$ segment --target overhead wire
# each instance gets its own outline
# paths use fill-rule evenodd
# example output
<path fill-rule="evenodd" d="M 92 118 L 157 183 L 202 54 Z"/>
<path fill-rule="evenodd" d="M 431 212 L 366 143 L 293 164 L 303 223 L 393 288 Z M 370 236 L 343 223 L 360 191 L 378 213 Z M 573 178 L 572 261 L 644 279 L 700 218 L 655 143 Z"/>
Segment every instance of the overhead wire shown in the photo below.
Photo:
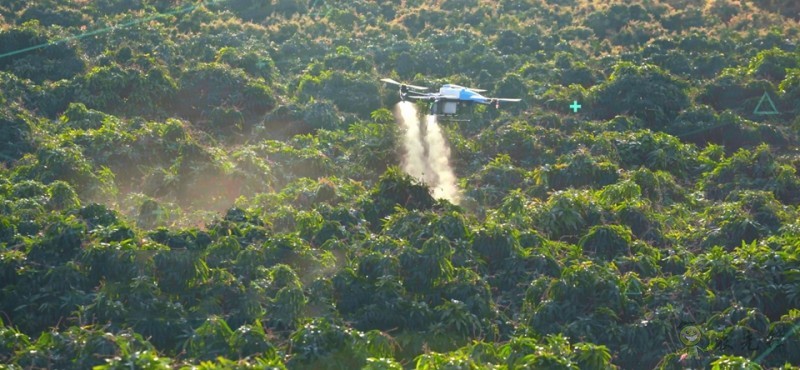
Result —
<path fill-rule="evenodd" d="M 228 0 L 205 0 L 192 5 L 188 5 L 171 11 L 159 13 L 146 17 L 137 19 L 127 22 L 89 31 L 75 35 L 44 43 L 0 54 L 0 59 L 13 56 L 40 49 L 50 46 L 104 33 L 119 29 L 125 28 L 157 19 L 171 16 L 183 13 L 191 12 L 201 6 L 210 5 L 226 1 Z M 320 0 L 315 0 L 313 4 L 309 7 L 309 11 L 314 8 L 319 4 Z M 317 16 L 321 14 L 321 9 L 317 13 L 312 15 Z"/>
<path fill-rule="evenodd" d="M 142 18 L 93 30 L 51 41 L 0 54 L 0 59 L 9 57 L 63 43 L 113 31 L 126 28 L 153 20 L 167 17 L 183 13 L 191 12 L 201 6 L 210 5 L 227 2 L 229 0 L 205 0 L 192 5 L 185 6 L 169 11 L 155 14 Z M 309 16 L 317 17 L 321 15 L 328 15 L 333 8 L 330 8 L 325 0 L 315 0 L 308 8 L 309 12 Z M 435 48 L 452 42 L 445 40 L 434 40 L 433 42 L 427 41 L 428 46 Z M 406 47 L 396 46 L 390 49 L 403 49 Z M 316 12 L 311 11 L 316 8 Z"/>
<path fill-rule="evenodd" d="M 228 1 L 226 0 L 204 0 L 191 5 L 187 5 L 170 11 L 154 14 L 147 17 L 137 19 L 119 24 L 113 25 L 44 43 L 0 54 L 0 59 L 24 53 L 75 40 L 133 26 L 139 24 L 162 18 L 184 13 L 190 12 L 202 6 L 215 4 Z M 703 127 L 686 133 L 672 134 L 677 137 L 683 137 L 715 129 L 729 124 L 728 122 L 707 127 Z M 315 0 L 308 8 L 309 12 L 320 4 L 320 0 Z M 324 7 L 319 7 L 316 12 L 309 15 L 318 16 L 322 13 Z M 435 47 L 437 42 L 444 42 L 444 40 L 434 40 L 430 43 Z M 322 0 L 323 5 L 327 5 L 326 1 Z"/>
<path fill-rule="evenodd" d="M 123 23 L 105 27 L 52 41 L 0 54 L 0 59 L 9 57 L 44 48 L 54 45 L 84 38 L 120 29 L 126 28 L 153 20 L 190 12 L 202 6 L 214 4 L 227 1 L 228 0 L 206 0 L 194 4 L 185 6 L 169 11 L 155 14 Z M 759 363 L 774 350 L 800 329 L 800 324 L 796 324 L 792 328 L 781 340 L 772 344 L 772 346 L 755 358 L 754 362 Z M 703 128 L 684 133 L 673 135 L 677 137 L 683 137 L 711 130 L 728 125 L 730 123 L 723 123 Z M 320 0 L 315 0 L 309 7 L 309 12 L 318 6 Z M 314 15 L 319 16 L 323 9 L 320 7 Z"/>
<path fill-rule="evenodd" d="M 0 59 L 48 47 L 54 45 L 80 39 L 87 37 L 125 28 L 142 23 L 157 19 L 171 16 L 183 13 L 189 12 L 201 6 L 213 4 L 227 0 L 206 0 L 192 5 L 188 5 L 171 11 L 156 14 L 146 17 L 119 24 L 113 25 L 67 37 L 52 41 L 0 54 Z"/>
<path fill-rule="evenodd" d="M 781 339 L 781 340 L 774 343 L 766 350 L 763 352 L 753 360 L 757 364 L 759 364 L 770 354 L 779 346 L 783 344 L 789 337 L 797 333 L 800 328 L 800 323 L 796 323 Z"/>

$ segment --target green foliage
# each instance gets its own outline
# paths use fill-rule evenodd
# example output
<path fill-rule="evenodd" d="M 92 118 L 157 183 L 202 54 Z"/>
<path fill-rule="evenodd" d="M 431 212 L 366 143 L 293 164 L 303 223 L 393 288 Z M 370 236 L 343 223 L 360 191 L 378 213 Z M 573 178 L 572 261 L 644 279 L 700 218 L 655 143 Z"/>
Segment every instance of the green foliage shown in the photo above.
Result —
<path fill-rule="evenodd" d="M 800 110 L 800 107 L 797 102 L 800 95 L 800 68 L 796 69 L 788 70 L 786 78 L 779 84 L 779 90 L 783 92 L 783 103 L 780 110 L 786 112 L 786 111 L 796 113 Z"/>
<path fill-rule="evenodd" d="M 559 190 L 571 187 L 577 188 L 593 186 L 603 186 L 615 183 L 618 179 L 618 172 L 616 166 L 606 160 L 593 158 L 587 151 L 579 150 L 577 153 L 564 155 L 558 158 L 555 165 L 542 168 L 539 172 L 535 174 L 540 182 L 552 189 Z"/>
<path fill-rule="evenodd" d="M 547 299 L 535 306 L 530 317 L 530 324 L 535 330 L 546 333 L 560 332 L 564 330 L 572 335 L 577 335 L 589 338 L 593 341 L 603 338 L 607 335 L 602 328 L 619 320 L 617 314 L 621 308 L 621 292 L 618 279 L 610 268 L 588 262 L 568 267 L 563 270 L 560 279 L 551 283 L 545 294 Z M 591 317 L 591 320 L 582 320 L 587 325 L 575 325 L 574 322 L 581 317 Z"/>
<path fill-rule="evenodd" d="M 10 363 L 13 356 L 18 352 L 29 346 L 30 346 L 30 339 L 24 334 L 12 327 L 7 326 L 0 320 L 0 359 L 5 363 Z"/>
<path fill-rule="evenodd" d="M 480 140 L 481 145 L 480 150 L 487 156 L 503 153 L 507 154 L 513 163 L 519 165 L 526 167 L 543 164 L 548 160 L 552 161 L 552 153 L 548 153 L 549 148 L 543 142 L 542 138 L 548 138 L 552 140 L 558 140 L 558 132 L 548 132 L 541 128 L 527 122 L 513 122 L 500 128 L 495 132 L 485 132 L 481 135 Z"/>
<path fill-rule="evenodd" d="M 120 108 L 125 102 L 126 97 L 122 95 L 124 91 L 129 90 L 132 76 L 125 70 L 116 64 L 111 66 L 95 67 L 83 76 L 83 80 L 81 84 L 82 89 L 80 93 L 83 101 L 91 107 L 95 107 L 104 110 L 115 110 Z M 73 116 L 81 114 L 78 112 L 69 112 Z"/>
<path fill-rule="evenodd" d="M 180 86 L 177 97 L 178 101 L 177 111 L 187 119 L 205 121 L 209 120 L 210 130 L 227 130 L 232 123 L 229 119 L 219 120 L 226 117 L 218 117 L 214 120 L 214 109 L 234 109 L 240 111 L 248 121 L 256 116 L 263 114 L 273 108 L 275 100 L 269 88 L 261 81 L 251 78 L 242 69 L 234 69 L 218 63 L 207 63 L 198 65 L 184 71 L 180 79 Z"/>
<path fill-rule="evenodd" d="M 640 188 L 643 196 L 658 205 L 669 205 L 675 202 L 681 202 L 685 200 L 686 195 L 686 191 L 678 185 L 673 177 L 668 173 L 659 171 L 655 172 L 642 168 L 633 172 L 630 179 L 637 184 Z"/>
<path fill-rule="evenodd" d="M 711 363 L 711 369 L 714 370 L 742 369 L 751 370 L 758 370 L 763 368 L 756 363 L 744 358 L 737 356 L 731 356 L 725 355 Z"/>
<path fill-rule="evenodd" d="M 0 59 L 0 70 L 9 71 L 20 77 L 30 79 L 38 83 L 50 80 L 68 79 L 84 71 L 85 63 L 80 56 L 79 52 L 72 46 L 65 43 L 55 43 L 43 48 L 39 45 L 53 43 L 59 36 L 50 35 L 40 24 L 37 20 L 31 20 L 17 27 L 0 31 L 0 54 L 5 54 L 33 47 L 37 48 L 28 52 L 13 55 Z"/>
<path fill-rule="evenodd" d="M 307 74 L 302 76 L 297 88 L 297 95 L 300 100 L 305 102 L 314 99 L 331 100 L 341 111 L 358 114 L 362 117 L 368 117 L 370 113 L 380 108 L 380 96 L 378 92 L 378 82 L 367 80 L 363 76 L 350 74 L 337 71 L 323 71 L 317 76 Z"/>
<path fill-rule="evenodd" d="M 607 348 L 586 343 L 577 343 L 573 345 L 564 337 L 555 335 L 550 335 L 541 340 L 535 340 L 531 338 L 516 338 L 502 345 L 478 342 L 465 346 L 454 351 L 442 353 L 435 352 L 427 353 L 418 357 L 416 361 L 416 369 L 437 369 L 444 368 L 449 369 L 478 368 L 486 366 L 517 368 L 525 368 L 529 367 L 569 369 L 578 368 L 597 369 L 612 369 L 617 368 L 611 364 L 611 358 Z"/>
<path fill-rule="evenodd" d="M 601 345 L 597 345 L 589 343 L 577 343 L 574 347 L 578 364 L 578 368 L 585 369 L 612 369 L 615 367 L 611 363 L 611 355 L 607 347 Z"/>
<path fill-rule="evenodd" d="M 478 230 L 474 233 L 472 249 L 492 268 L 494 269 L 501 265 L 504 260 L 517 253 L 520 247 L 518 234 L 508 225 L 499 225 L 489 224 L 484 228 Z"/>
<path fill-rule="evenodd" d="M 748 72 L 758 78 L 763 78 L 774 82 L 778 82 L 784 80 L 788 69 L 796 68 L 800 67 L 800 62 L 797 56 L 774 47 L 773 49 L 759 52 L 751 61 L 748 67 Z"/>
<path fill-rule="evenodd" d="M 469 195 L 485 204 L 496 205 L 504 196 L 508 191 L 519 188 L 520 183 L 522 183 L 524 178 L 524 171 L 512 164 L 510 156 L 506 154 L 500 154 L 484 166 L 472 176 L 471 190 Z"/>
<path fill-rule="evenodd" d="M 639 131 L 635 133 L 614 137 L 613 141 L 622 164 L 628 168 L 637 168 L 644 167 L 654 171 L 666 171 L 678 177 L 684 177 L 690 173 L 695 171 L 698 165 L 697 160 L 698 152 L 693 146 L 683 143 L 675 137 L 663 133 L 655 132 Z"/>
<path fill-rule="evenodd" d="M 33 245 L 27 256 L 35 261 L 49 265 L 55 265 L 63 263 L 71 259 L 76 256 L 80 249 L 82 241 L 87 231 L 85 225 L 73 217 L 67 218 L 58 218 L 46 228 L 44 236 L 40 243 Z"/>
<path fill-rule="evenodd" d="M 49 206 L 54 209 L 62 210 L 77 209 L 80 205 L 80 201 L 76 192 L 67 182 L 59 181 L 55 181 L 48 186 L 49 200 Z"/>
<path fill-rule="evenodd" d="M 730 110 L 746 117 L 753 117 L 753 112 L 764 93 L 768 93 L 771 97 L 776 97 L 774 86 L 768 80 L 758 79 L 739 70 L 731 69 L 727 69 L 713 79 L 707 82 L 697 98 L 698 103 L 706 104 L 714 108 L 718 111 Z"/>
<path fill-rule="evenodd" d="M 7 165 L 21 158 L 24 154 L 32 152 L 34 148 L 34 144 L 32 135 L 33 129 L 33 124 L 30 117 L 22 112 L 15 112 L 15 110 L 8 108 L 4 103 L 4 107 L 0 109 L 0 148 L 0 163 Z"/>
<path fill-rule="evenodd" d="M 402 366 L 398 363 L 390 358 L 377 358 L 371 357 L 367 359 L 367 363 L 363 369 L 368 370 L 401 370 Z"/>
<path fill-rule="evenodd" d="M 231 340 L 233 336 L 233 332 L 226 322 L 222 319 L 217 317 L 211 317 L 200 326 L 193 331 L 187 341 L 186 346 L 187 353 L 193 358 L 202 359 L 213 359 L 219 356 L 226 357 L 230 357 L 233 350 L 228 344 Z"/>
<path fill-rule="evenodd" d="M 645 21 L 650 18 L 650 14 L 640 4 L 627 5 L 619 4 L 615 4 L 603 10 L 594 12 L 590 14 L 586 17 L 585 24 L 594 31 L 597 36 L 603 37 L 614 32 L 618 32 L 627 24 L 632 21 Z"/>
<path fill-rule="evenodd" d="M 70 128 L 83 130 L 96 129 L 100 128 L 103 124 L 103 120 L 106 116 L 101 112 L 94 110 L 89 110 L 83 103 L 71 103 L 67 109 L 60 118 L 60 121 L 70 127 Z"/>
<path fill-rule="evenodd" d="M 273 0 L 266 3 L 252 0 L 236 0 L 227 5 L 231 10 L 244 19 L 250 21 L 260 21 L 269 16 L 279 14 L 286 17 L 290 17 L 295 14 L 301 14 L 307 12 L 307 5 L 305 2 L 296 0 Z"/>
<path fill-rule="evenodd" d="M 95 169 L 84 157 L 76 146 L 62 147 L 43 146 L 39 148 L 35 152 L 24 159 L 17 169 L 19 176 L 26 179 L 32 179 L 47 184 L 60 180 L 79 186 L 79 195 L 83 198 L 96 197 L 100 198 L 108 195 L 113 192 L 113 173 L 103 168 Z"/>
<path fill-rule="evenodd" d="M 55 331 L 45 332 L 35 341 L 18 353 L 15 360 L 24 367 L 46 367 L 50 366 L 68 369 L 80 369 L 97 367 L 102 368 L 114 368 L 104 364 L 104 359 L 115 360 L 121 356 L 127 359 L 141 357 L 143 358 L 135 363 L 142 365 L 146 364 L 159 365 L 162 367 L 150 367 L 157 369 L 164 368 L 165 360 L 146 359 L 153 355 L 154 349 L 141 336 L 127 332 L 113 333 L 105 332 L 100 328 L 89 325 L 84 327 L 72 327 L 62 332 Z M 143 354 L 148 352 L 150 356 Z"/>
<path fill-rule="evenodd" d="M 562 369 L 671 368 L 795 368 L 800 362 L 800 300 L 797 131 L 800 94 L 800 62 L 796 49 L 798 7 L 792 0 L 654 0 L 633 2 L 428 0 L 384 1 L 229 0 L 183 5 L 174 0 L 6 1 L 0 4 L 0 361 L 8 368 L 107 369 L 401 369 L 557 368 Z M 486 88 L 486 96 L 523 99 L 514 104 L 462 106 L 458 118 L 437 120 L 450 147 L 449 162 L 464 193 L 458 204 L 433 198 L 431 189 L 400 170 L 399 130 L 390 107 L 400 98 L 396 88 L 379 82 L 386 77 L 432 87 L 447 83 Z M 704 336 L 696 351 L 678 341 L 681 327 L 698 325 Z M 780 114 L 752 113 L 766 91 Z M 567 108 L 574 100 L 583 106 L 577 113 Z"/>
<path fill-rule="evenodd" d="M 288 365 L 329 369 L 350 368 L 363 365 L 367 359 L 363 353 L 356 352 L 355 342 L 361 333 L 334 324 L 324 319 L 318 319 L 305 324 L 291 335 L 292 349 L 292 357 Z"/>
<path fill-rule="evenodd" d="M 706 174 L 701 184 L 703 189 L 711 199 L 722 199 L 734 190 L 742 189 L 760 189 L 772 191 L 778 199 L 784 202 L 793 204 L 797 202 L 795 190 L 798 186 L 798 182 L 794 168 L 783 164 L 773 155 L 769 146 L 764 144 L 751 151 L 741 149 L 731 156 L 724 159 L 711 171 Z"/>
<path fill-rule="evenodd" d="M 277 76 L 274 62 L 268 53 L 264 51 L 241 50 L 236 48 L 228 47 L 218 50 L 216 61 L 226 63 L 232 68 L 239 68 L 244 70 L 248 75 L 262 78 L 268 82 L 273 81 Z"/>
<path fill-rule="evenodd" d="M 591 92 L 591 97 L 594 116 L 601 119 L 608 119 L 621 114 L 628 114 L 641 119 L 646 123 L 648 128 L 656 130 L 665 130 L 679 113 L 689 105 L 689 100 L 684 88 L 684 84 L 656 66 L 650 65 L 636 66 L 630 63 L 624 62 L 616 65 L 609 80 L 593 88 Z"/>
<path fill-rule="evenodd" d="M 620 255 L 630 254 L 631 234 L 629 230 L 617 225 L 599 225 L 591 228 L 587 234 L 579 240 L 579 244 L 585 253 L 608 260 Z"/>
<path fill-rule="evenodd" d="M 576 240 L 590 227 L 600 222 L 600 208 L 587 192 L 581 192 L 573 190 L 554 192 L 545 204 L 538 209 L 534 217 L 535 226 L 553 240 L 565 239 Z"/>
<path fill-rule="evenodd" d="M 273 326 L 279 328 L 293 328 L 299 320 L 304 306 L 306 302 L 305 296 L 303 294 L 302 290 L 296 287 L 284 287 L 278 291 L 274 299 L 270 304 L 269 310 L 271 314 L 271 321 Z"/>
<path fill-rule="evenodd" d="M 389 168 L 381 177 L 371 196 L 369 207 L 366 211 L 368 216 L 368 220 L 374 225 L 378 225 L 378 220 L 392 213 L 396 206 L 400 206 L 410 210 L 427 209 L 433 206 L 433 199 L 428 188 L 420 184 L 415 183 L 411 177 L 403 173 L 397 168 Z"/>
<path fill-rule="evenodd" d="M 170 358 L 161 356 L 154 350 L 147 350 L 145 351 L 139 351 L 131 353 L 125 353 L 124 355 L 108 359 L 106 364 L 96 366 L 92 369 L 103 370 L 119 370 L 128 369 L 132 367 L 153 370 L 163 370 L 170 369 Z"/>

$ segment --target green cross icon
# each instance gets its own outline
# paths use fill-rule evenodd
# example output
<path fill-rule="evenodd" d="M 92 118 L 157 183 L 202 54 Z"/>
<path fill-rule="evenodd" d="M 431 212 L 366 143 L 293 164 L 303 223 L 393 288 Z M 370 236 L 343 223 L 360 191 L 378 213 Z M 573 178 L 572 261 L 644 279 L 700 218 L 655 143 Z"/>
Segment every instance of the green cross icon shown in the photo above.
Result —
<path fill-rule="evenodd" d="M 570 104 L 570 108 L 574 110 L 572 111 L 575 113 L 577 113 L 578 109 L 580 109 L 582 106 L 576 101 L 575 100 L 571 106 Z"/>

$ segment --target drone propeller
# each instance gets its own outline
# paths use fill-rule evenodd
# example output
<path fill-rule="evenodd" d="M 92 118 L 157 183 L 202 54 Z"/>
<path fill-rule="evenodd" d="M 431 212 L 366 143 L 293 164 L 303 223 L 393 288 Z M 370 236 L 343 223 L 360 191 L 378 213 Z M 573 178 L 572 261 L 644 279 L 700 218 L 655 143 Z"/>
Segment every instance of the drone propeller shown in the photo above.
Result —
<path fill-rule="evenodd" d="M 451 88 L 464 89 L 479 93 L 485 92 L 488 91 L 484 89 L 465 87 L 460 85 L 454 84 L 448 84 Z"/>
<path fill-rule="evenodd" d="M 384 78 L 380 80 L 382 81 L 391 84 L 397 85 L 402 87 L 403 86 L 416 90 L 427 90 L 428 88 L 426 87 L 418 86 L 407 84 L 401 83 L 392 79 L 388 78 Z"/>

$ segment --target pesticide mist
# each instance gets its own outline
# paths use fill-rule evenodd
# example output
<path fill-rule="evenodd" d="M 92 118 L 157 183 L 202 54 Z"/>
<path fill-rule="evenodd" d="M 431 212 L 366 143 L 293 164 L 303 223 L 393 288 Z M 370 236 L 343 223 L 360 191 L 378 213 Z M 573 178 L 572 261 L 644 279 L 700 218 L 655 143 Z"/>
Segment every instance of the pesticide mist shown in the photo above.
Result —
<path fill-rule="evenodd" d="M 433 188 L 433 197 L 446 199 L 455 204 L 459 203 L 460 195 L 457 185 L 457 179 L 449 163 L 450 151 L 435 115 L 427 115 L 424 125 L 419 121 L 418 113 L 414 104 L 409 102 L 399 102 L 396 108 L 396 116 L 403 132 L 404 157 L 402 161 L 403 170 L 412 177 L 424 182 Z"/>

